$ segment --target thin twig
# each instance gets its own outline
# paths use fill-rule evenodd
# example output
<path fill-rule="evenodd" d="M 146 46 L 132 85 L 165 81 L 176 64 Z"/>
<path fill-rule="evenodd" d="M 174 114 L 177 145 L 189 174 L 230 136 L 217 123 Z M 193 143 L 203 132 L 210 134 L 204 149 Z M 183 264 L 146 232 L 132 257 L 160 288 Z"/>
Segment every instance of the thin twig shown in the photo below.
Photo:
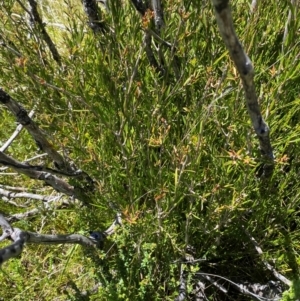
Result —
<path fill-rule="evenodd" d="M 9 222 L 12 222 L 20 220 L 22 220 L 31 216 L 42 213 L 40 212 L 46 210 L 47 210 L 50 208 L 50 204 L 55 204 L 55 209 L 59 209 L 62 206 L 69 205 L 69 202 L 65 200 L 59 203 L 59 202 L 62 197 L 62 195 L 60 195 L 52 199 L 47 202 L 44 202 L 39 208 L 35 208 L 22 213 L 19 213 L 11 215 L 5 219 Z"/>
<path fill-rule="evenodd" d="M 275 277 L 282 282 L 290 287 L 292 283 L 292 282 L 282 275 L 276 271 L 274 267 L 270 265 L 267 261 L 263 260 L 262 260 L 267 269 L 272 272 Z M 250 234 L 247 229 L 243 226 L 244 231 L 245 233 L 249 238 L 253 244 L 257 252 L 261 255 L 263 255 L 263 252 L 256 240 Z"/>
<path fill-rule="evenodd" d="M 147 30 L 158 42 L 162 42 L 161 43 L 169 48 L 172 48 L 173 46 L 172 44 L 168 42 L 163 39 L 154 31 L 150 29 L 147 29 Z"/>
<path fill-rule="evenodd" d="M 184 269 L 184 265 L 182 264 L 181 263 L 180 270 L 179 293 L 177 297 L 176 296 L 175 301 L 184 301 L 186 298 L 187 292 L 186 294 L 187 286 L 187 278 L 188 274 L 187 273 Z"/>
<path fill-rule="evenodd" d="M 138 67 L 142 54 L 143 49 L 144 51 L 145 45 L 143 42 L 138 53 L 138 55 L 134 68 L 133 66 L 133 70 L 129 81 L 127 92 L 127 95 L 129 95 L 131 91 L 131 87 L 134 79 L 135 79 L 138 69 Z"/>
<path fill-rule="evenodd" d="M 199 274 L 200 276 L 201 277 L 207 280 L 213 285 L 221 291 L 226 294 L 228 293 L 228 291 L 225 287 L 221 285 L 215 280 L 208 275 L 201 275 L 201 273 Z"/>
<path fill-rule="evenodd" d="M 199 280 L 195 285 L 194 294 L 194 300 L 197 301 L 209 301 L 206 296 L 204 291 L 205 289 L 205 284 L 203 282 Z"/>
<path fill-rule="evenodd" d="M 251 5 L 251 13 L 252 13 L 256 10 L 257 6 L 257 0 L 252 0 Z"/>
<path fill-rule="evenodd" d="M 287 39 L 289 26 L 291 22 L 292 18 L 292 11 L 293 10 L 289 9 L 288 16 L 285 26 L 283 38 L 282 45 L 282 52 L 284 51 L 286 39 Z M 291 6 L 295 6 L 295 0 L 290 0 L 291 4 Z"/>
<path fill-rule="evenodd" d="M 36 194 L 25 192 L 14 192 L 0 188 L 0 196 L 3 196 L 9 199 L 14 198 L 23 198 L 39 200 L 42 201 L 47 202 L 50 200 L 59 198 L 57 196 L 51 197 L 43 195 Z"/>
<path fill-rule="evenodd" d="M 39 159 L 43 157 L 47 156 L 47 153 L 42 153 L 44 154 L 40 154 L 32 157 L 25 160 L 24 159 L 24 163 L 28 163 L 37 159 Z"/>
<path fill-rule="evenodd" d="M 242 293 L 249 296 L 253 297 L 258 300 L 263 301 L 274 301 L 274 298 L 271 299 L 271 298 L 264 297 L 250 291 L 252 284 L 247 285 L 243 285 L 236 283 L 225 277 L 208 273 L 197 272 L 196 275 L 203 277 L 204 276 L 209 276 L 219 278 L 224 280 L 231 284 L 236 288 Z M 264 288 L 265 290 L 265 286 L 263 284 Z"/>
<path fill-rule="evenodd" d="M 27 188 L 23 187 L 17 187 L 13 186 L 5 185 L 0 184 L 0 188 L 11 191 L 16 192 L 26 192 L 27 190 Z"/>
<path fill-rule="evenodd" d="M 150 64 L 158 73 L 163 74 L 165 73 L 164 69 L 160 66 L 159 65 L 153 53 L 152 47 L 151 45 L 152 41 L 152 37 L 150 33 L 147 31 L 145 31 L 144 38 L 145 51 Z"/>
<path fill-rule="evenodd" d="M 4 144 L 0 149 L 1 152 L 5 152 L 5 151 L 10 145 L 18 135 L 19 135 L 23 128 L 23 125 L 21 124 L 19 124 L 14 132 L 11 136 Z M 32 118 L 34 114 L 34 110 L 33 110 L 29 112 L 28 117 L 31 118 Z"/>

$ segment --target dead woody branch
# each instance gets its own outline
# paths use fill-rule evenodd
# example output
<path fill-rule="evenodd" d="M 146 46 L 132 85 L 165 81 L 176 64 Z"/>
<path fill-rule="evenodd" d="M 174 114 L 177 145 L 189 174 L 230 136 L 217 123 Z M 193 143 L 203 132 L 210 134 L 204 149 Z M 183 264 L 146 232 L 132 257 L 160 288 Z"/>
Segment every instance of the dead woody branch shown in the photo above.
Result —
<path fill-rule="evenodd" d="M 54 149 L 52 145 L 48 142 L 43 133 L 36 124 L 29 116 L 26 110 L 20 105 L 3 90 L 0 87 L 0 103 L 4 104 L 8 108 L 11 113 L 13 113 L 16 118 L 18 123 L 22 125 L 29 133 L 34 139 L 37 144 L 41 150 L 45 151 L 54 162 L 57 167 L 62 170 L 70 171 L 74 171 L 74 167 L 73 167 Z"/>
<path fill-rule="evenodd" d="M 0 184 L 0 197 L 5 200 L 15 199 L 19 198 L 23 198 L 35 200 L 39 200 L 44 202 L 48 202 L 50 200 L 56 199 L 60 197 L 58 196 L 50 196 L 37 194 L 33 193 L 23 192 L 15 192 L 3 189 Z"/>
<path fill-rule="evenodd" d="M 160 32 L 160 29 L 164 26 L 163 9 L 162 5 L 160 0 L 151 0 L 151 5 L 154 13 L 154 17 L 155 27 L 158 32 Z"/>
<path fill-rule="evenodd" d="M 33 138 L 40 149 L 47 153 L 49 157 L 53 160 L 55 166 L 59 171 L 56 172 L 59 174 L 67 176 L 74 176 L 80 179 L 85 179 L 90 185 L 93 181 L 86 173 L 76 168 L 73 162 L 67 160 L 56 151 L 53 146 L 46 138 L 44 133 L 40 129 L 37 125 L 30 117 L 25 109 L 20 105 L 4 91 L 0 87 L 0 103 L 4 104 L 16 118 L 18 123 L 22 125 L 29 133 Z M 16 166 L 17 167 L 13 161 L 11 167 Z M 2 164 L 7 161 L 5 159 Z M 2 152 L 2 159 L 4 155 Z M 51 173 L 54 173 L 49 170 Z"/>
<path fill-rule="evenodd" d="M 0 163 L 34 179 L 41 180 L 52 187 L 57 191 L 78 199 L 84 202 L 89 199 L 88 195 L 94 190 L 94 181 L 88 174 L 77 168 L 71 160 L 67 160 L 56 151 L 51 143 L 46 139 L 45 135 L 30 117 L 25 109 L 0 88 L 0 103 L 4 104 L 14 115 L 16 118 L 18 123 L 22 125 L 29 133 L 33 138 L 40 149 L 47 153 L 52 160 L 56 169 L 51 168 L 41 165 L 36 166 L 20 162 L 0 151 Z M 70 177 L 77 180 L 76 184 L 73 186 L 60 177 Z"/>
<path fill-rule="evenodd" d="M 162 53 L 161 46 L 166 46 L 171 49 L 172 45 L 161 38 L 160 35 L 161 30 L 165 24 L 164 25 L 164 20 L 163 7 L 160 0 L 153 0 L 149 1 L 149 3 L 137 0 L 131 0 L 132 4 L 142 17 L 144 21 L 144 39 L 143 41 L 146 54 L 149 62 L 152 67 L 161 75 L 165 74 L 164 62 Z M 155 56 L 152 45 L 153 41 L 152 37 L 154 37 L 158 45 L 157 48 L 157 54 L 158 58 Z"/>
<path fill-rule="evenodd" d="M 44 181 L 46 183 L 45 184 L 49 185 L 55 189 L 56 191 L 61 192 L 69 196 L 76 196 L 75 190 L 73 186 L 69 185 L 68 183 L 61 179 L 55 176 L 49 172 L 46 172 L 41 169 L 40 171 L 36 165 L 36 167 L 28 165 L 21 163 L 10 157 L 1 152 L 0 153 L 0 163 L 6 166 L 8 166 L 12 168 L 19 173 L 24 174 L 31 178 Z"/>
<path fill-rule="evenodd" d="M 245 52 L 235 32 L 229 1 L 230 0 L 212 0 L 215 10 L 216 18 L 220 33 L 232 59 L 233 60 L 240 75 L 245 93 L 246 103 L 247 109 L 254 129 L 259 140 L 261 153 L 265 162 L 264 167 L 264 177 L 270 177 L 274 168 L 274 157 L 269 135 L 270 131 L 262 116 L 255 89 L 254 78 L 254 69 L 251 60 Z"/>
<path fill-rule="evenodd" d="M 2 236 L 0 237 L 0 241 L 7 239 L 11 239 L 14 243 L 0 250 L 0 264 L 12 258 L 20 255 L 24 247 L 24 243 L 49 244 L 78 244 L 83 245 L 89 247 L 98 247 L 102 245 L 106 237 L 113 234 L 115 232 L 116 226 L 122 226 L 121 214 L 117 214 L 115 219 L 111 226 L 106 230 L 101 232 L 101 231 L 90 232 L 91 235 L 88 237 L 78 234 L 54 235 L 45 235 L 32 232 L 24 231 L 20 229 L 11 227 L 3 215 L 0 214 L 0 224 L 2 228 Z"/>
<path fill-rule="evenodd" d="M 89 26 L 92 30 L 94 34 L 100 33 L 99 32 L 104 34 L 106 31 L 107 30 L 105 24 L 101 19 L 101 15 L 96 2 L 98 2 L 95 0 L 82 0 L 83 7 L 86 14 L 88 18 L 88 24 Z"/>
<path fill-rule="evenodd" d="M 43 40 L 44 40 L 48 47 L 51 53 L 54 60 L 60 65 L 61 65 L 61 58 L 56 47 L 48 33 L 45 28 L 45 25 L 42 20 L 39 14 L 37 7 L 37 2 L 34 0 L 28 0 L 29 4 L 30 22 L 40 33 Z"/>
<path fill-rule="evenodd" d="M 292 283 L 291 281 L 276 271 L 274 267 L 264 260 L 263 261 L 263 262 L 267 269 L 270 270 L 277 279 L 282 282 L 286 285 L 290 287 Z M 247 229 L 244 226 L 243 228 L 245 233 L 248 237 L 254 246 L 257 252 L 261 255 L 263 254 L 263 252 L 261 248 L 253 236 L 251 236 Z"/>
<path fill-rule="evenodd" d="M 187 265 L 192 265 L 197 263 L 198 260 L 186 262 L 181 264 L 180 271 L 180 276 L 178 292 L 178 296 L 173 300 L 177 301 L 181 301 L 188 300 L 189 295 L 193 295 L 194 300 L 203 301 L 209 300 L 208 299 L 205 294 L 207 289 L 212 286 L 218 291 L 222 292 L 222 294 L 229 295 L 231 289 L 236 289 L 241 295 L 248 296 L 255 300 L 264 301 L 277 301 L 281 299 L 284 290 L 281 281 L 272 281 L 272 280 L 265 284 L 257 283 L 243 282 L 245 283 L 238 283 L 234 282 L 227 278 L 219 275 L 204 273 L 200 270 L 194 274 L 194 278 L 188 281 L 189 275 L 193 273 L 188 269 Z M 192 293 L 187 293 L 187 288 L 191 281 L 193 282 L 194 289 Z M 219 284 L 220 280 L 221 280 L 223 284 Z M 229 285 L 224 286 L 225 283 L 230 284 Z"/>
<path fill-rule="evenodd" d="M 21 124 L 19 124 L 16 129 L 15 131 L 7 141 L 0 147 L 0 151 L 2 152 L 6 152 L 5 151 L 11 144 L 14 140 L 21 132 L 23 128 L 23 125 Z M 27 115 L 31 118 L 32 118 L 34 114 L 34 110 L 33 110 Z"/>

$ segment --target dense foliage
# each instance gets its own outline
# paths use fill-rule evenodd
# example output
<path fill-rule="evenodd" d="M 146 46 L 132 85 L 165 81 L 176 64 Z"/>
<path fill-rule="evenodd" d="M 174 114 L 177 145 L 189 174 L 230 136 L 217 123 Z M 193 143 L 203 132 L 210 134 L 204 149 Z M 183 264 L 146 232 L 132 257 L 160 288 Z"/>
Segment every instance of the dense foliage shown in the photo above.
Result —
<path fill-rule="evenodd" d="M 31 26 L 25 10 L 27 1 L 5 0 L 1 5 L 0 45 L 1 87 L 29 111 L 35 109 L 34 118 L 58 151 L 95 179 L 96 187 L 90 194 L 88 204 L 77 201 L 64 203 L 66 196 L 46 207 L 41 201 L 19 198 L 9 202 L 7 198 L 0 198 L 0 209 L 7 216 L 40 207 L 39 214 L 15 222 L 14 226 L 41 233 L 79 233 L 87 235 L 89 230 L 104 229 L 111 223 L 116 212 L 122 212 L 124 224 L 106 243 L 103 250 L 91 250 L 78 246 L 27 246 L 21 257 L 5 263 L 0 270 L 0 297 L 4 300 L 173 300 L 178 296 L 181 262 L 188 254 L 199 261 L 186 265 L 188 292 L 193 297 L 195 280 L 201 272 L 221 276 L 235 282 L 266 283 L 276 278 L 263 264 L 265 260 L 291 281 L 299 277 L 300 223 L 299 177 L 300 39 L 300 23 L 299 8 L 287 1 L 259 1 L 253 13 L 247 0 L 231 1 L 237 33 L 254 64 L 256 72 L 255 80 L 263 114 L 270 127 L 276 162 L 274 173 L 270 179 L 261 179 L 258 143 L 245 108 L 244 95 L 238 75 L 218 32 L 212 7 L 209 1 L 164 1 L 164 24 L 158 40 L 153 39 L 152 50 L 164 73 L 151 65 L 145 51 L 144 32 L 153 27 L 151 11 L 142 17 L 129 1 L 110 1 L 106 10 L 99 2 L 99 13 L 103 17 L 104 31 L 95 34 L 90 28 L 81 2 L 73 0 L 38 1 L 38 8 L 46 29 L 61 56 L 59 61 L 54 59 L 39 29 Z M 3 166 L 0 175 L 0 185 L 20 188 L 44 195 L 58 194 L 51 188 Z M 35 142 L 26 131 L 22 131 L 5 153 L 22 162 L 41 154 Z M 230 291 L 226 294 L 213 285 L 205 290 L 208 300 L 247 300 L 223 278 L 219 283 Z M 1 105 L 0 138 L 1 145 L 9 138 L 16 126 L 15 118 Z M 30 163 L 53 166 L 46 156 L 39 156 Z M 258 254 L 245 229 L 254 237 L 263 251 L 263 257 Z"/>

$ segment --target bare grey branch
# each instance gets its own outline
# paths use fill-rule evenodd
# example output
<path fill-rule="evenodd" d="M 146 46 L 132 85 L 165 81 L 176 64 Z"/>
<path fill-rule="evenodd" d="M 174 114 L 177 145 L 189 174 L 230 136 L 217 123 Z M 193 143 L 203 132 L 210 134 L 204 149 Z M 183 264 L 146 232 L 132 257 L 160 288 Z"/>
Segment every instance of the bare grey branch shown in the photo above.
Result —
<path fill-rule="evenodd" d="M 145 0 L 145 4 L 143 1 L 144 0 L 131 0 L 132 3 L 138 12 L 143 16 L 146 12 L 149 7 L 148 6 Z"/>
<path fill-rule="evenodd" d="M 80 193 L 72 186 L 63 180 L 53 175 L 49 172 L 43 170 L 43 168 L 39 170 L 39 168 L 32 168 L 28 165 L 21 163 L 1 152 L 0 153 L 0 163 L 10 167 L 19 173 L 25 174 L 31 178 L 44 181 L 47 184 L 54 188 L 56 191 L 61 192 L 69 196 L 74 196 L 80 199 Z"/>
<path fill-rule="evenodd" d="M 0 188 L 0 196 L 3 196 L 9 199 L 14 198 L 23 198 L 34 199 L 47 202 L 48 201 L 50 200 L 59 198 L 59 196 L 50 197 L 50 196 L 41 195 L 32 193 L 24 192 L 15 192 L 7 190 Z"/>
<path fill-rule="evenodd" d="M 60 169 L 70 171 L 74 170 L 70 164 L 64 160 L 64 159 L 53 147 L 48 141 L 45 136 L 33 120 L 28 116 L 27 111 L 12 98 L 4 91 L 0 87 L 0 103 L 3 103 L 14 115 L 19 123 L 26 128 L 26 129 L 34 139 L 36 142 L 50 157 L 59 167 Z"/>
<path fill-rule="evenodd" d="M 270 131 L 262 116 L 255 90 L 254 77 L 254 69 L 251 61 L 245 52 L 235 32 L 230 8 L 229 4 L 229 0 L 212 0 L 215 10 L 216 17 L 220 33 L 229 52 L 231 58 L 234 62 L 242 80 L 243 86 L 245 93 L 246 103 L 249 115 L 254 129 L 258 137 L 262 154 L 266 162 L 264 166 L 264 176 L 269 177 L 272 173 L 274 165 L 274 157 L 269 135 Z"/>
<path fill-rule="evenodd" d="M 160 30 L 164 25 L 163 14 L 163 10 L 162 5 L 160 0 L 151 0 L 151 4 L 154 14 L 154 18 L 155 26 L 158 32 L 160 32 Z"/>
<path fill-rule="evenodd" d="M 60 55 L 57 50 L 55 44 L 54 44 L 45 28 L 45 25 L 42 20 L 38 12 L 37 6 L 37 2 L 34 0 L 28 0 L 30 8 L 30 16 L 31 22 L 37 29 L 41 34 L 42 37 L 48 46 L 54 60 L 60 65 L 61 65 L 61 59 Z"/>
<path fill-rule="evenodd" d="M 4 143 L 0 149 L 1 152 L 4 152 L 11 144 L 18 135 L 19 135 L 23 128 L 23 125 L 21 124 L 19 124 L 14 132 L 8 140 Z M 34 114 L 34 110 L 33 110 L 28 114 L 29 118 L 33 118 L 32 117 Z"/>
<path fill-rule="evenodd" d="M 41 234 L 30 232 L 24 231 L 17 228 L 12 228 L 8 223 L 4 217 L 0 214 L 0 224 L 2 228 L 3 233 L 1 237 L 3 241 L 3 239 L 10 237 L 14 242 L 14 243 L 0 250 L 0 264 L 8 260 L 21 254 L 23 248 L 25 243 L 48 244 L 77 244 L 84 245 L 89 247 L 94 246 L 99 246 L 99 244 L 103 242 L 108 235 L 112 235 L 115 231 L 116 225 L 121 225 L 122 223 L 120 214 L 117 214 L 116 218 L 112 225 L 106 230 L 102 232 L 96 232 L 100 234 L 97 238 L 93 237 L 86 237 L 82 235 L 78 234 L 53 235 Z"/>
<path fill-rule="evenodd" d="M 87 16 L 89 21 L 88 22 L 89 26 L 95 34 L 101 32 L 101 33 L 105 33 L 106 32 L 106 28 L 104 23 L 101 19 L 101 16 L 96 3 L 96 0 L 82 0 L 82 5 L 83 3 L 84 10 Z"/>

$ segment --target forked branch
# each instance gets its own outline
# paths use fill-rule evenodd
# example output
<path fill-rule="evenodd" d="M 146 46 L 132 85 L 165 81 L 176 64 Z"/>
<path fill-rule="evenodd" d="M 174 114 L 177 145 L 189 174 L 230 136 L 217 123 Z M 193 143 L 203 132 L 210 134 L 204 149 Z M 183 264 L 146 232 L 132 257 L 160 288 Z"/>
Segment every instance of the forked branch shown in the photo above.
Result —
<path fill-rule="evenodd" d="M 41 150 L 45 151 L 54 162 L 56 169 L 48 168 L 44 166 L 34 166 L 22 163 L 6 155 L 0 150 L 0 163 L 4 165 L 12 168 L 18 172 L 35 179 L 42 180 L 47 184 L 51 186 L 58 191 L 82 200 L 85 199 L 87 194 L 85 190 L 79 185 L 72 186 L 57 176 L 63 176 L 75 178 L 80 181 L 86 186 L 88 192 L 93 191 L 94 183 L 92 179 L 88 174 L 77 168 L 71 160 L 67 160 L 55 150 L 52 144 L 47 139 L 45 135 L 34 121 L 30 117 L 25 109 L 7 93 L 0 88 L 0 103 L 4 104 L 14 115 L 19 123 L 27 130 Z"/>
<path fill-rule="evenodd" d="M 10 95 L 0 88 L 0 103 L 6 106 L 11 113 L 16 117 L 18 123 L 22 125 L 29 133 L 33 138 L 39 147 L 49 155 L 49 156 L 61 170 L 74 171 L 74 169 L 53 147 L 46 138 L 44 134 L 40 129 L 36 123 L 31 119 L 27 112 L 17 101 L 13 99 Z"/>
<path fill-rule="evenodd" d="M 8 260 L 21 254 L 25 243 L 48 244 L 77 244 L 84 245 L 90 247 L 98 247 L 102 245 L 106 237 L 113 234 L 117 225 L 122 226 L 121 214 L 117 214 L 115 219 L 111 226 L 105 231 L 100 231 L 90 232 L 90 236 L 88 237 L 78 234 L 54 235 L 45 235 L 32 232 L 24 231 L 20 229 L 16 228 L 12 228 L 5 218 L 0 213 L 0 224 L 2 228 L 2 236 L 0 237 L 0 241 L 6 239 L 10 239 L 14 241 L 14 243 L 0 250 L 0 264 Z"/>

